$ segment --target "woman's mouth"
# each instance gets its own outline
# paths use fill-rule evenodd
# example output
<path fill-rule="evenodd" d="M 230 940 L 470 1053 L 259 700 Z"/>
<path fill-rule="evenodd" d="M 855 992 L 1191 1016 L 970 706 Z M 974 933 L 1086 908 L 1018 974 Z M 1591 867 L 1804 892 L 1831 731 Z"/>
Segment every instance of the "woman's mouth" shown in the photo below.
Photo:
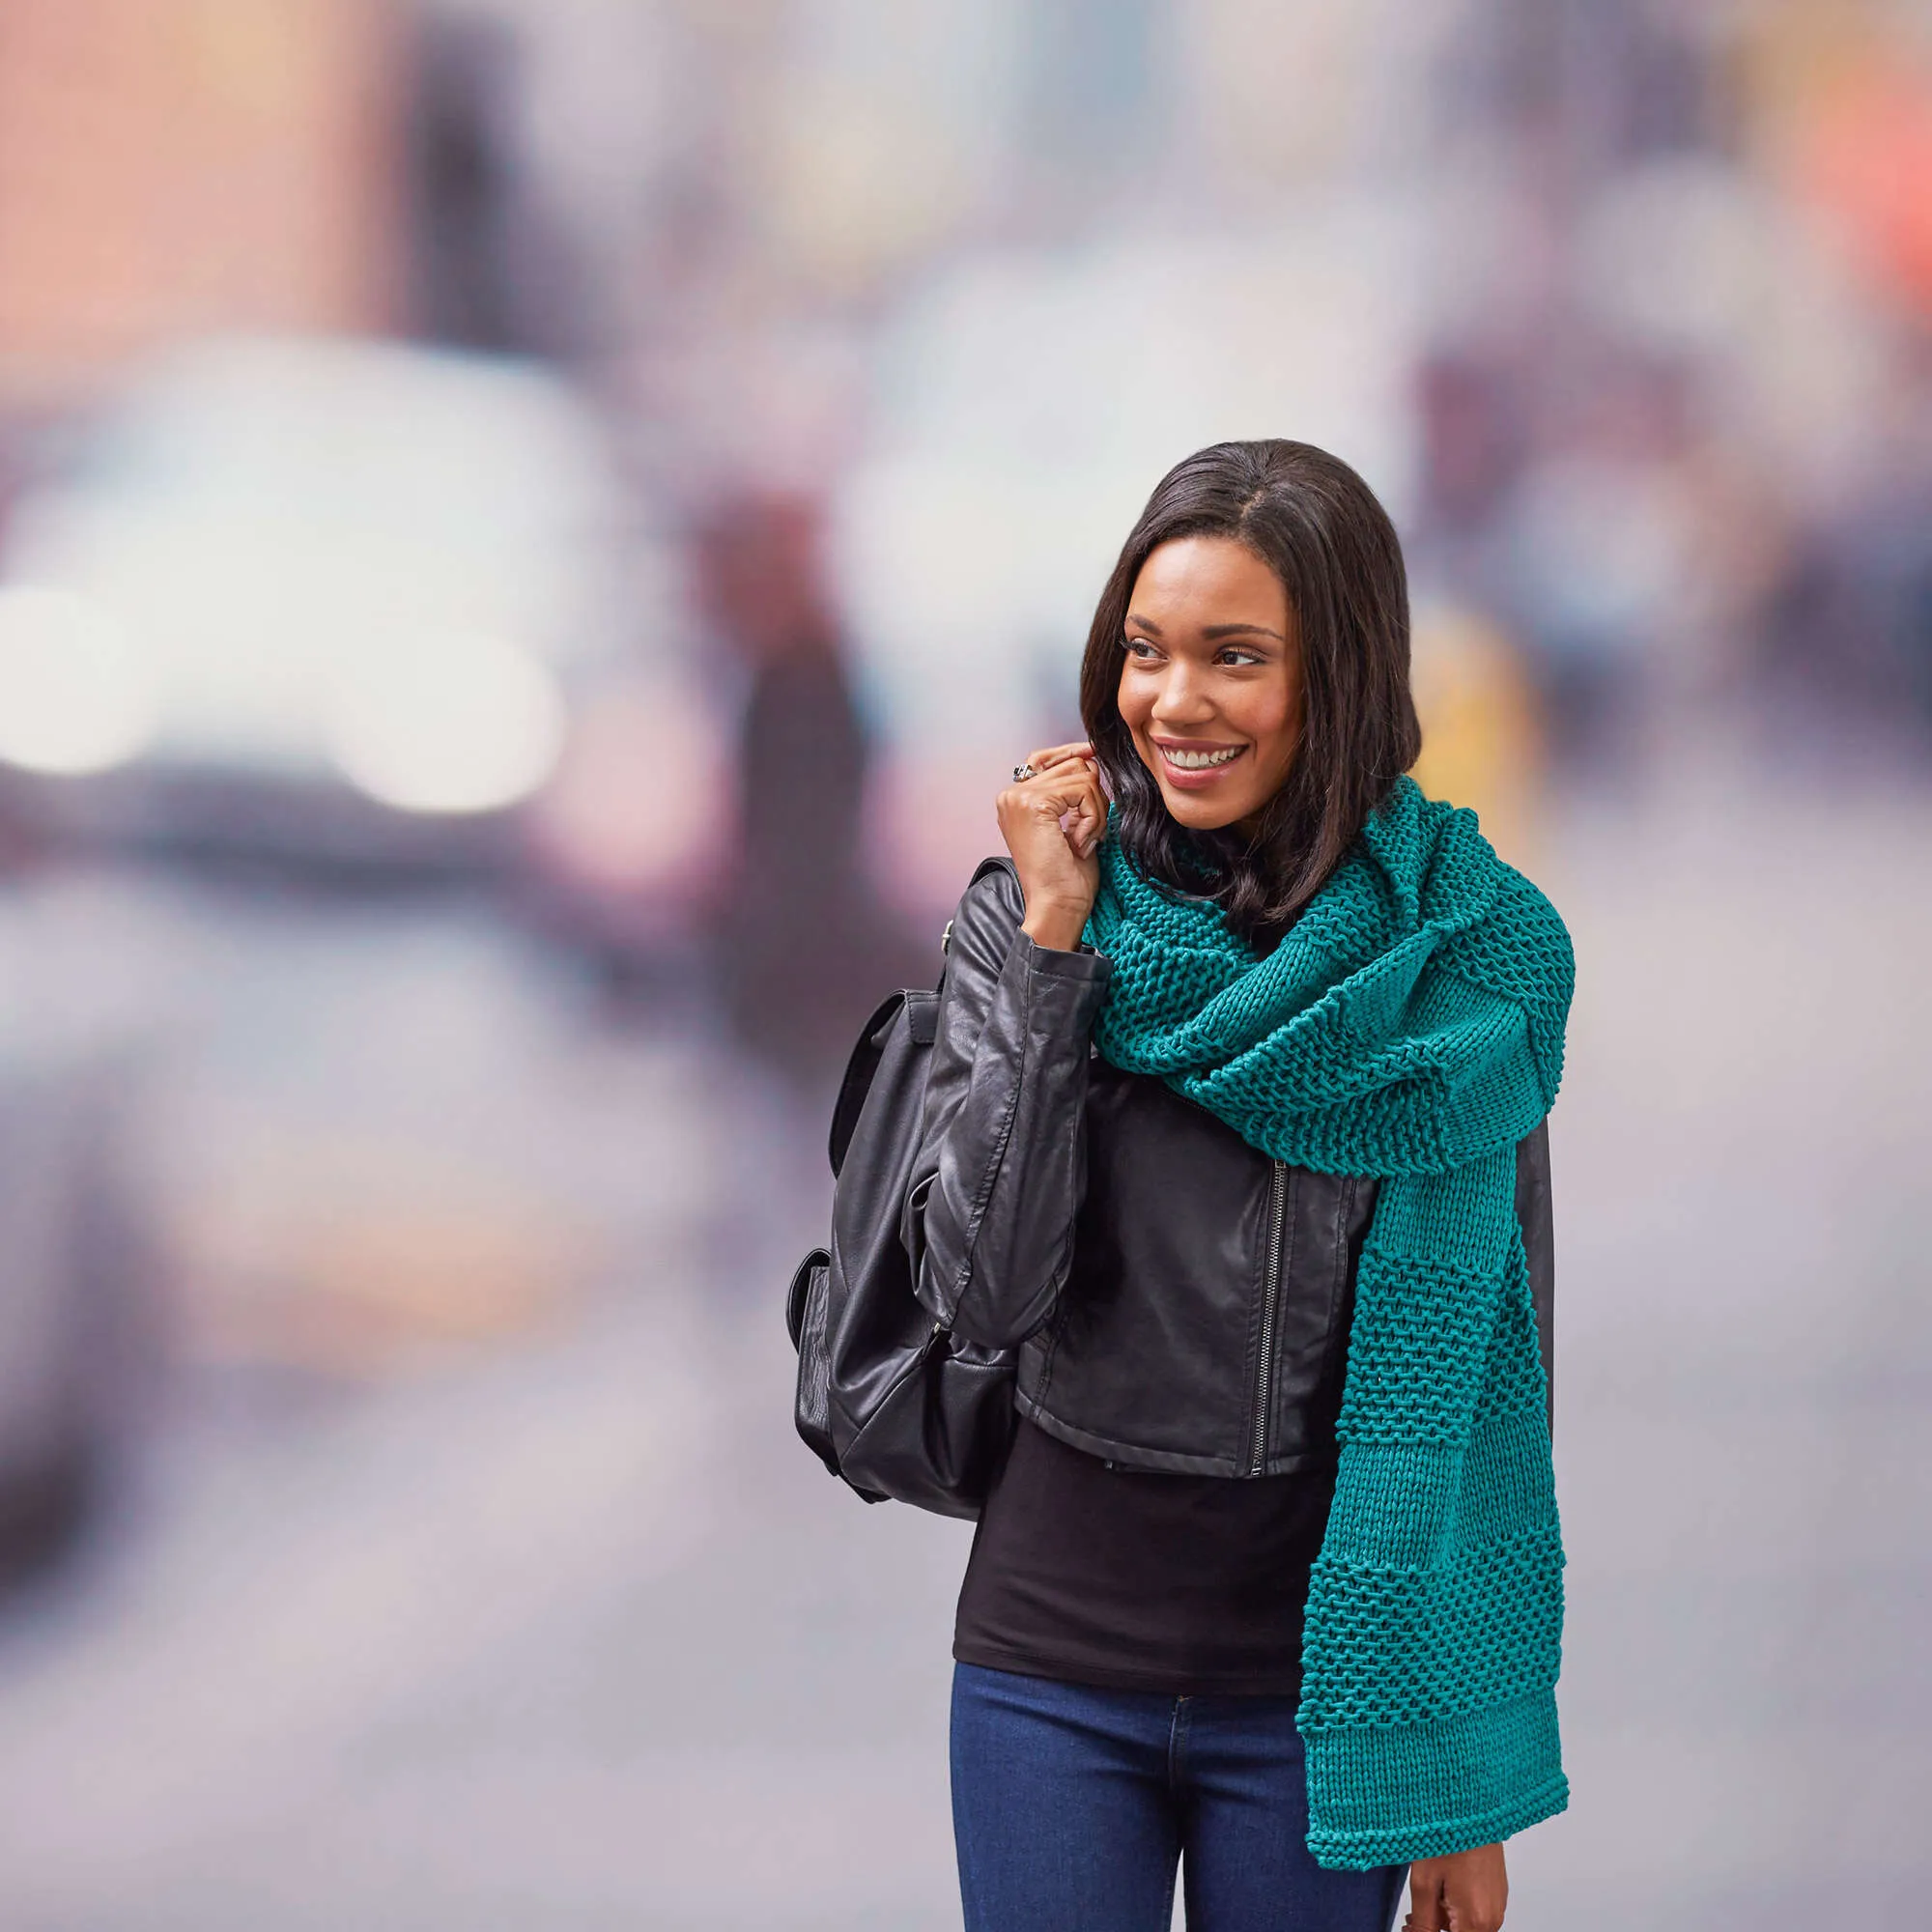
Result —
<path fill-rule="evenodd" d="M 1239 745 L 1192 745 L 1177 741 L 1154 741 L 1153 745 L 1159 754 L 1166 781 L 1185 789 L 1199 788 L 1216 781 L 1223 772 L 1237 759 L 1247 747 Z"/>

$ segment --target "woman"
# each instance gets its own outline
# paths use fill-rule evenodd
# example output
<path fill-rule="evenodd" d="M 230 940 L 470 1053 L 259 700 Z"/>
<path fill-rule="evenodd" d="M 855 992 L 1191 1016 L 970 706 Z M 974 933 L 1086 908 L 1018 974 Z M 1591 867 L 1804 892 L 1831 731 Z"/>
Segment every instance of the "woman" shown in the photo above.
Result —
<path fill-rule="evenodd" d="M 1573 974 L 1568 935 L 1546 900 L 1481 840 L 1471 814 L 1426 800 L 1405 774 L 1421 742 L 1409 696 L 1406 583 L 1395 530 L 1353 470 L 1305 443 L 1223 443 L 1182 462 L 1155 490 L 1101 595 L 1081 671 L 1086 742 L 1033 753 L 998 804 L 1015 875 L 990 869 L 957 909 L 904 1232 L 922 1303 L 964 1339 L 1019 1350 L 1016 1436 L 980 1517 L 957 1610 L 952 1753 L 956 1834 L 968 1932 L 1166 1932 L 1179 1862 L 1196 1932 L 1388 1932 L 1407 1875 L 1415 1932 L 1492 1932 L 1506 1903 L 1503 1839 L 1565 1806 L 1553 1704 L 1562 1599 L 1547 1409 L 1550 1246 L 1547 1139 Z"/>

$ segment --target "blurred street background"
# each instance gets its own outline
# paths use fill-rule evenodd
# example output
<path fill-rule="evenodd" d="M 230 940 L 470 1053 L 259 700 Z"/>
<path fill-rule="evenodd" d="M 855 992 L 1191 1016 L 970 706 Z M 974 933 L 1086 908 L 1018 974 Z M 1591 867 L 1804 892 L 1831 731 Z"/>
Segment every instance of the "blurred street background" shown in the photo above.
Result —
<path fill-rule="evenodd" d="M 782 1289 L 826 1220 L 825 1121 L 844 1048 L 884 991 L 934 978 L 940 925 L 994 834 L 990 800 L 1017 757 L 1077 730 L 1073 676 L 1094 595 L 1140 502 L 1175 459 L 1222 437 L 1297 436 L 1354 462 L 1396 514 L 1411 562 L 1426 787 L 1468 805 L 1570 920 L 1580 964 L 1570 1067 L 1552 1124 L 1559 1260 L 1556 1437 L 1571 1604 L 1562 1691 L 1573 1810 L 1511 1844 L 1513 1929 L 1670 1932 L 1914 1923 L 1932 1875 L 1932 1202 L 1924 960 L 1932 956 L 1932 6 L 1886 0 L 3 0 L 0 70 L 0 1920 L 9 1932 L 321 1932 L 510 1928 L 919 1932 L 958 1924 L 944 1774 L 951 1618 L 966 1528 L 843 1493 L 792 1436 Z"/>

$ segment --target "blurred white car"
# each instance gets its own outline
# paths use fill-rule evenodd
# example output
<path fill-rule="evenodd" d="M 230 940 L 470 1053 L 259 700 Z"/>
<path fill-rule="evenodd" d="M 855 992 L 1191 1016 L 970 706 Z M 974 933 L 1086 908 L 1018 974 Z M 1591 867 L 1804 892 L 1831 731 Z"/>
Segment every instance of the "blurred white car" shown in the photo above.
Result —
<path fill-rule="evenodd" d="M 306 340 L 207 341 L 152 367 L 86 425 L 62 469 L 17 498 L 0 536 L 0 775 L 9 800 L 54 833 L 156 846 L 360 865 L 500 863 L 521 835 L 520 817 L 566 767 L 574 720 L 630 676 L 640 568 L 651 565 L 599 419 L 568 383 L 537 364 L 389 344 Z"/>

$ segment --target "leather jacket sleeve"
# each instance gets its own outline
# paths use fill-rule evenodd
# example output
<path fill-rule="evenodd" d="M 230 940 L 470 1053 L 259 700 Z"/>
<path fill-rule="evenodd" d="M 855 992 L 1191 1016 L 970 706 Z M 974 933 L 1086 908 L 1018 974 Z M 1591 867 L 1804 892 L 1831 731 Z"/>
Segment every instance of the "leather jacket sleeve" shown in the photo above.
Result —
<path fill-rule="evenodd" d="M 1554 1382 L 1553 1329 L 1554 1254 L 1548 1122 L 1547 1119 L 1518 1145 L 1515 1204 L 1524 1245 L 1541 1352 L 1548 1390 L 1549 1419 L 1553 1434 L 1553 1400 Z"/>
<path fill-rule="evenodd" d="M 1019 929 L 1025 907 L 1017 882 L 1006 868 L 989 869 L 969 888 L 952 923 L 923 1119 L 901 1225 L 918 1297 L 933 1319 L 967 1340 L 994 1347 L 1014 1347 L 1049 1320 L 1068 1270 L 1074 1225 L 1085 1188 L 1085 1114 L 1091 1034 L 1113 969 L 1104 955 L 1039 948 Z"/>

